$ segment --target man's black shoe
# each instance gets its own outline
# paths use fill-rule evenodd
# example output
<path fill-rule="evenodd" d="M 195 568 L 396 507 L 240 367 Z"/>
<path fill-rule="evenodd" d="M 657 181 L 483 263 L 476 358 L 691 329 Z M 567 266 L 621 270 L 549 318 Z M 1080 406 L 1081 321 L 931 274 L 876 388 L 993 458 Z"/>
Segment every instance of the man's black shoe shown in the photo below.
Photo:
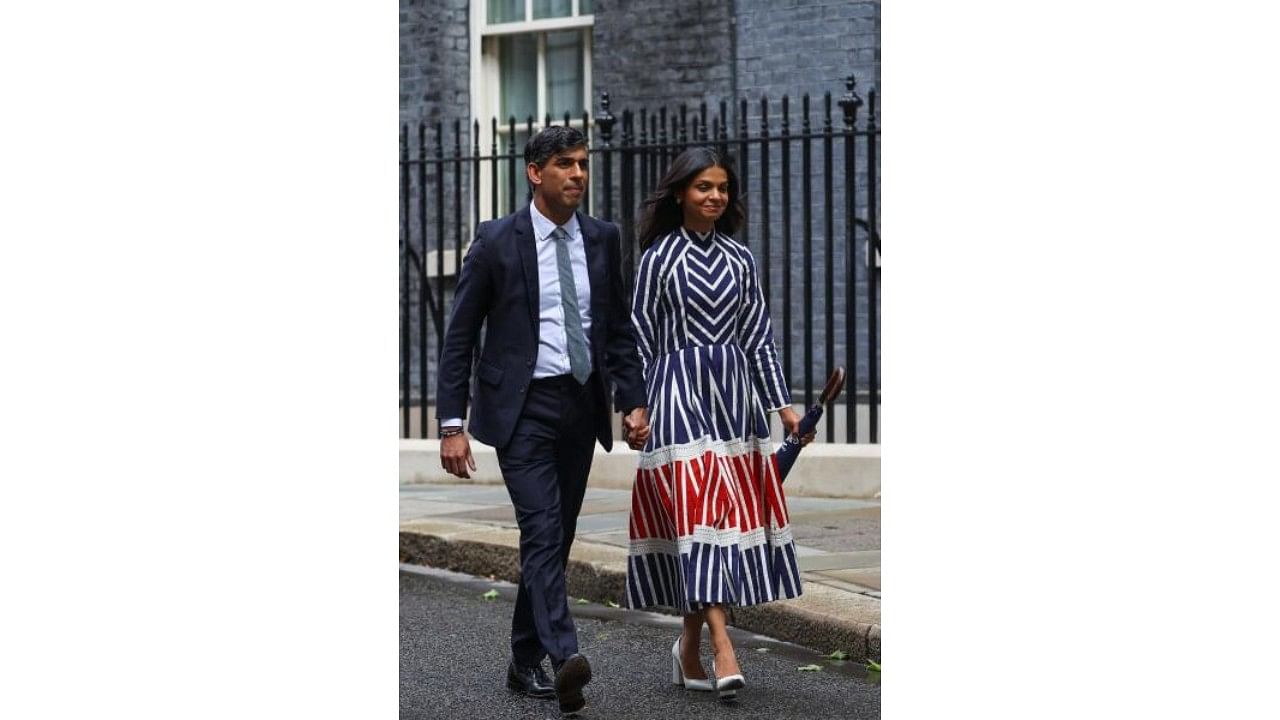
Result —
<path fill-rule="evenodd" d="M 556 694 L 555 689 L 550 679 L 540 664 L 533 667 L 526 667 L 517 665 L 514 659 L 509 663 L 507 677 L 507 688 L 533 698 L 553 698 Z"/>
<path fill-rule="evenodd" d="M 583 655 L 575 653 L 568 658 L 557 668 L 555 683 L 555 693 L 562 713 L 575 713 L 585 708 L 586 702 L 581 689 L 590 682 L 592 676 L 590 666 L 587 660 Z"/>

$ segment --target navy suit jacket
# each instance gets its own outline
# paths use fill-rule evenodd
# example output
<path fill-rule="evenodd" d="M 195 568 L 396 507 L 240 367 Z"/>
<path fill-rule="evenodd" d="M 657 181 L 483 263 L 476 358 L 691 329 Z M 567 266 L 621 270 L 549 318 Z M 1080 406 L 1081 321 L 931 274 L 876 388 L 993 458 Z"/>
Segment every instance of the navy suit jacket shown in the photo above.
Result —
<path fill-rule="evenodd" d="M 482 324 L 486 327 L 480 358 L 476 361 L 469 430 L 477 440 L 495 447 L 504 447 L 509 441 L 524 404 L 538 355 L 539 319 L 539 281 L 534 233 L 527 205 L 510 216 L 482 223 L 463 262 L 446 333 L 438 376 L 436 418 L 466 417 L 474 351 Z M 592 427 L 581 430 L 593 433 L 606 450 L 612 449 L 609 400 L 611 387 L 615 406 L 624 414 L 646 402 L 640 361 L 630 321 L 630 308 L 620 270 L 620 240 L 618 227 L 577 212 L 590 278 L 592 321 L 590 344 L 594 371 L 591 379 L 603 400 Z"/>

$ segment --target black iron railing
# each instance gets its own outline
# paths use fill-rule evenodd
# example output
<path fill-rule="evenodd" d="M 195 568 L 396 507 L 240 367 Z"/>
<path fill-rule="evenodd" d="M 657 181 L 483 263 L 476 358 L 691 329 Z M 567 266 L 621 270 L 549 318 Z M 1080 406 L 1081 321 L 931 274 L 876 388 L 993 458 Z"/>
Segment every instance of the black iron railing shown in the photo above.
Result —
<path fill-rule="evenodd" d="M 738 236 L 756 255 L 793 399 L 809 407 L 833 366 L 845 365 L 849 379 L 845 395 L 845 443 L 860 440 L 858 406 L 866 407 L 866 440 L 879 442 L 879 176 L 876 90 L 868 92 L 866 120 L 858 127 L 862 103 L 851 75 L 840 100 L 841 127 L 833 125 L 832 93 L 824 93 L 819 128 L 813 128 L 809 95 L 801 97 L 800 132 L 794 132 L 790 97 L 782 97 L 778 114 L 771 117 L 769 99 L 761 97 L 756 116 L 744 99 L 731 119 L 726 101 L 710 119 L 705 102 L 694 113 L 687 108 L 611 112 L 608 93 L 602 93 L 600 114 L 556 119 L 590 131 L 591 181 L 583 200 L 583 211 L 620 225 L 628 288 L 638 259 L 635 228 L 639 206 L 680 151 L 691 145 L 711 145 L 734 159 L 742 184 L 749 221 Z M 495 117 L 489 125 L 488 154 L 482 153 L 480 121 L 471 122 L 466 144 L 461 120 L 452 121 L 452 142 L 447 142 L 445 122 L 436 122 L 431 143 L 424 123 L 418 123 L 414 155 L 408 125 L 401 128 L 401 295 L 400 400 L 403 436 L 409 437 L 414 405 L 419 411 L 419 435 L 426 436 L 435 425 L 427 416 L 434 393 L 434 366 L 441 349 L 451 290 L 461 266 L 464 250 L 478 222 L 514 211 L 526 202 L 522 139 L 538 130 L 530 116 L 521 126 L 511 117 L 503 129 Z M 825 440 L 835 441 L 835 422 L 826 421 Z M 749 125 L 754 118 L 758 131 L 752 135 Z M 815 175 L 822 191 L 814 196 Z M 799 215 L 799 238 L 792 232 Z M 800 163 L 792 163 L 798 145 Z M 446 251 L 453 253 L 446 269 Z M 770 122 L 781 122 L 777 133 Z"/>

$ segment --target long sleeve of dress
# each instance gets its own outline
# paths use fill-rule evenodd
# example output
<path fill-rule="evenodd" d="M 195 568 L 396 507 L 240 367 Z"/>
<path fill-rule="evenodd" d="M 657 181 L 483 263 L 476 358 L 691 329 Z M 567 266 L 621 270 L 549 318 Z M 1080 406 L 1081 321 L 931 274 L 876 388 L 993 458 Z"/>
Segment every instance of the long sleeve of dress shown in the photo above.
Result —
<path fill-rule="evenodd" d="M 765 407 L 770 412 L 789 406 L 791 402 L 786 380 L 779 364 L 769 315 L 761 289 L 755 261 L 749 250 L 743 248 L 742 255 L 746 263 L 743 278 L 742 302 L 738 319 L 739 342 L 746 354 L 751 367 L 751 375 Z"/>
<path fill-rule="evenodd" d="M 657 353 L 657 336 L 659 319 L 657 315 L 661 289 L 658 283 L 658 253 L 652 248 L 642 255 L 635 277 L 631 319 L 634 327 L 636 343 L 642 361 L 644 377 L 648 379 L 651 365 Z"/>

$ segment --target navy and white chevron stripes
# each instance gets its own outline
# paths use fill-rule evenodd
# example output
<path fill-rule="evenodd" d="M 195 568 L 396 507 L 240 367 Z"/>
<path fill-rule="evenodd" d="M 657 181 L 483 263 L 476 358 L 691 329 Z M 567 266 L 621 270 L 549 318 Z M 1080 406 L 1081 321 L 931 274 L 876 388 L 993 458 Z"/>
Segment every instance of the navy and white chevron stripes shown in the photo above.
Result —
<path fill-rule="evenodd" d="M 640 459 L 633 495 L 626 602 L 629 607 L 670 606 L 685 612 L 713 603 L 747 605 L 798 596 L 802 590 L 781 482 L 768 435 L 767 411 L 789 405 L 790 399 L 777 359 L 769 317 L 761 294 L 754 260 L 746 247 L 717 232 L 702 240 L 680 230 L 661 239 L 643 254 L 637 275 L 632 317 L 645 370 L 651 433 Z"/>

